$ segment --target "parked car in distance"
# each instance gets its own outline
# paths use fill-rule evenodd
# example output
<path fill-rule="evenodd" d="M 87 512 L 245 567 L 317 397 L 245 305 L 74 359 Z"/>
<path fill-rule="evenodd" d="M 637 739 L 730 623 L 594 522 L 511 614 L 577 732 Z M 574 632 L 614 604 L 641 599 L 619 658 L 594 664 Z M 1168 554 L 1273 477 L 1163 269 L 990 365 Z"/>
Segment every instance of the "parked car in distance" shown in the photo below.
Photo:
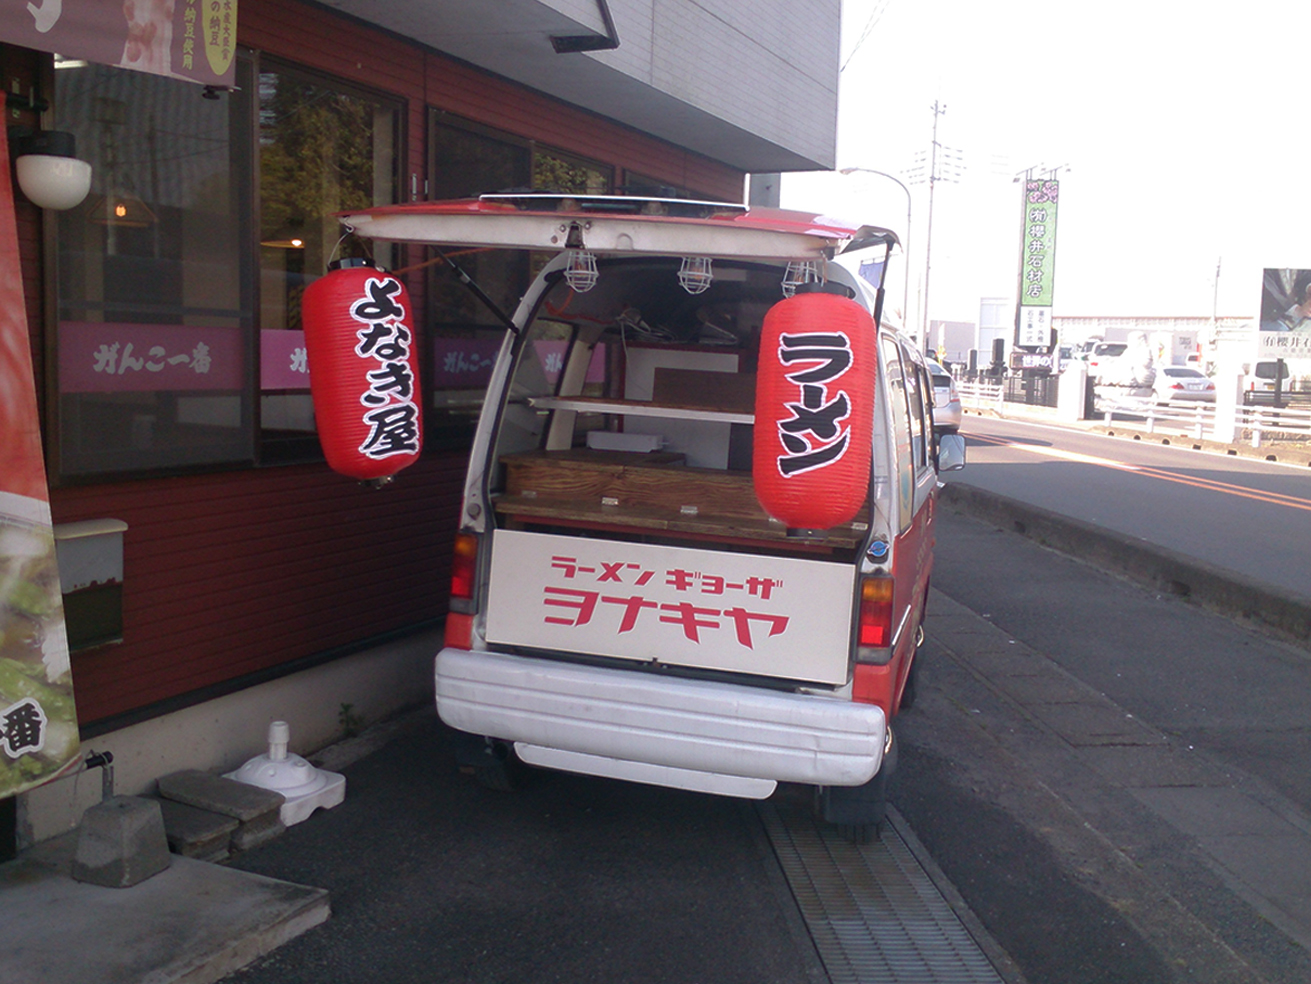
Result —
<path fill-rule="evenodd" d="M 1166 366 L 1160 368 L 1156 375 L 1153 386 L 1155 399 L 1159 404 L 1174 401 L 1201 401 L 1214 402 L 1216 398 L 1216 388 L 1213 381 L 1195 368 L 1180 366 Z"/>
<path fill-rule="evenodd" d="M 1097 342 L 1087 354 L 1086 359 L 1088 366 L 1089 376 L 1095 380 L 1100 381 L 1113 361 L 1126 353 L 1129 346 L 1125 343 Z"/>
<path fill-rule="evenodd" d="M 960 427 L 962 416 L 962 406 L 956 388 L 954 379 L 946 369 L 931 359 L 925 359 L 933 385 L 933 413 L 935 429 L 945 433 L 956 433 Z"/>
<path fill-rule="evenodd" d="M 1286 363 L 1278 360 L 1258 361 L 1244 377 L 1244 389 L 1249 392 L 1274 392 L 1276 388 L 1276 381 L 1280 384 L 1279 388 L 1284 391 L 1289 390 L 1290 371 Z"/>

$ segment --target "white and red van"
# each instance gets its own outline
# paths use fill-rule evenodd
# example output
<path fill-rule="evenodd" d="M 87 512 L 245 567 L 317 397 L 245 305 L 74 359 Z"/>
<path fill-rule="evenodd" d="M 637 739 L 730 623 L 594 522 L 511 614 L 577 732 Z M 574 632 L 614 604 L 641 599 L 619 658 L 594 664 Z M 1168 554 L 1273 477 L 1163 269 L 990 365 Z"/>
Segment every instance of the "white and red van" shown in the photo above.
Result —
<path fill-rule="evenodd" d="M 467 762 L 488 784 L 499 785 L 514 762 L 745 798 L 767 798 L 780 782 L 819 786 L 826 820 L 862 829 L 880 823 L 895 750 L 890 721 L 911 702 L 931 569 L 938 470 L 964 466 L 964 439 L 932 429 L 932 381 L 912 341 L 880 322 L 882 270 L 897 238 L 885 230 L 802 213 L 724 204 L 617 197 L 507 195 L 375 208 L 341 217 L 358 234 L 380 240 L 554 252 L 517 308 L 496 362 L 471 453 L 461 512 L 445 646 L 436 657 L 436 702 L 442 721 L 468 736 Z"/>

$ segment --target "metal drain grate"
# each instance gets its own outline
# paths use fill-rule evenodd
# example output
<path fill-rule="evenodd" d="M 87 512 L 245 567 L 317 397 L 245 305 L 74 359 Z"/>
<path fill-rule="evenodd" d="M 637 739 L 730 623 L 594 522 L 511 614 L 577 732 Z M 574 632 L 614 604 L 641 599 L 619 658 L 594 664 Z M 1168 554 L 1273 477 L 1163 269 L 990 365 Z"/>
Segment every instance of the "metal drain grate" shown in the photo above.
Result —
<path fill-rule="evenodd" d="M 760 803 L 759 809 L 773 846 L 832 984 L 1001 984 L 1001 979 L 891 825 L 885 824 L 881 839 L 859 846 L 841 837 L 835 828 L 816 820 L 806 810 L 784 803 Z"/>

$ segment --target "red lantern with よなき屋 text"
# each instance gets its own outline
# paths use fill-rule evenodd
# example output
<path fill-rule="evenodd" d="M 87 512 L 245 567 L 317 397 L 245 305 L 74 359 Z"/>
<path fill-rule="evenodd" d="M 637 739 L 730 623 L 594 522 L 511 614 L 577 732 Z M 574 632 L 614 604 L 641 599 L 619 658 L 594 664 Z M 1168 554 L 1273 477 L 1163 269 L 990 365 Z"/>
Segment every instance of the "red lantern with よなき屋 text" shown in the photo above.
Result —
<path fill-rule="evenodd" d="M 769 515 L 793 528 L 826 529 L 853 520 L 867 499 L 871 464 L 877 333 L 871 314 L 854 300 L 823 287 L 777 302 L 765 316 L 761 334 L 756 393 L 753 456 L 754 487 L 760 503 Z"/>
<path fill-rule="evenodd" d="M 301 303 L 311 387 L 319 439 L 329 466 L 338 473 L 361 480 L 384 480 L 416 461 L 420 453 L 422 428 L 417 347 L 409 298 L 401 281 L 364 260 L 342 260 L 305 290 Z"/>

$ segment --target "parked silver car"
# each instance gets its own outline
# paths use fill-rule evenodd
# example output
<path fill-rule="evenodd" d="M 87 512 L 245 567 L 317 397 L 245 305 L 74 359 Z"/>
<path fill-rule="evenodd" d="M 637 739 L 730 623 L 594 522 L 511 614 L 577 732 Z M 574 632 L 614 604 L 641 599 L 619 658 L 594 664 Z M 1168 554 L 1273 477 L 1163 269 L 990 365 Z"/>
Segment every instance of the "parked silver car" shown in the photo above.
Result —
<path fill-rule="evenodd" d="M 1168 366 L 1162 368 L 1156 375 L 1154 383 L 1154 398 L 1159 404 L 1174 401 L 1197 401 L 1216 402 L 1216 388 L 1214 382 L 1195 368 L 1179 366 Z"/>
<path fill-rule="evenodd" d="M 944 367 L 930 359 L 926 359 L 926 365 L 930 372 L 933 385 L 933 412 L 935 428 L 940 432 L 953 433 L 959 429 L 962 417 L 962 407 L 953 378 Z"/>

